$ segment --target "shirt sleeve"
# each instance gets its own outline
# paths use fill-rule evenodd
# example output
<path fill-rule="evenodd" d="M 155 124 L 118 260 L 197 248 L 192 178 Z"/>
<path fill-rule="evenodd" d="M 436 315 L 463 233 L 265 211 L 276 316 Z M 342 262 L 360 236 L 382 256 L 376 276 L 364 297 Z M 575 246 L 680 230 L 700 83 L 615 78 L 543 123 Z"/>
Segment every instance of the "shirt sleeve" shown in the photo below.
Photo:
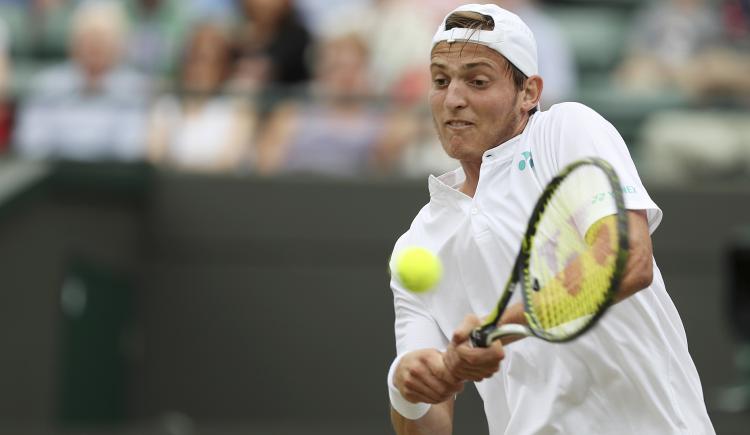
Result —
<path fill-rule="evenodd" d="M 429 314 L 422 300 L 417 296 L 409 292 L 400 285 L 397 280 L 391 279 L 391 286 L 394 297 L 395 321 L 395 328 L 397 355 L 392 363 L 387 376 L 387 382 L 390 401 L 394 409 L 406 418 L 414 420 L 423 416 L 430 408 L 429 404 L 419 403 L 415 404 L 407 401 L 403 398 L 394 385 L 393 378 L 396 367 L 405 354 L 412 351 L 429 348 L 446 349 L 447 342 L 436 322 Z"/>
<path fill-rule="evenodd" d="M 556 174 L 571 162 L 588 157 L 597 157 L 605 160 L 614 168 L 620 180 L 626 208 L 632 210 L 646 210 L 650 232 L 654 232 L 661 221 L 663 213 L 650 197 L 642 183 L 625 142 L 614 126 L 593 110 L 579 103 L 564 103 L 551 108 L 550 131 L 549 155 Z"/>
<path fill-rule="evenodd" d="M 411 351 L 428 348 L 445 349 L 448 343 L 439 327 L 427 310 L 422 300 L 402 287 L 396 280 L 392 278 L 391 285 L 394 297 L 395 325 L 395 332 L 397 356 Z"/>

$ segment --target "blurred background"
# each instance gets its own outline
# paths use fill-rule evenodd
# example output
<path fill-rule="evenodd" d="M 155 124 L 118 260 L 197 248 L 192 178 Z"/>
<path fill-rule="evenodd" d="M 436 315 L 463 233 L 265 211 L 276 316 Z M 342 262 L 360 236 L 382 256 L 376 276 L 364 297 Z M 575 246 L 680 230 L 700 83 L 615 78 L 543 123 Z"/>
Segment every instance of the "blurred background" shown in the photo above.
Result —
<path fill-rule="evenodd" d="M 453 0 L 0 0 L 0 434 L 390 434 L 385 376 L 394 352 L 392 303 L 386 264 L 392 245 L 427 199 L 426 176 L 455 168 L 456 163 L 445 157 L 434 133 L 426 103 L 430 39 L 443 16 L 461 2 Z M 647 188 L 666 215 L 654 238 L 655 256 L 682 317 L 710 412 L 718 434 L 746 434 L 750 419 L 750 0 L 506 0 L 497 3 L 521 15 L 538 38 L 544 109 L 562 100 L 586 103 L 612 122 L 625 138 Z M 458 401 L 456 433 L 487 433 L 477 393 L 470 388 Z"/>

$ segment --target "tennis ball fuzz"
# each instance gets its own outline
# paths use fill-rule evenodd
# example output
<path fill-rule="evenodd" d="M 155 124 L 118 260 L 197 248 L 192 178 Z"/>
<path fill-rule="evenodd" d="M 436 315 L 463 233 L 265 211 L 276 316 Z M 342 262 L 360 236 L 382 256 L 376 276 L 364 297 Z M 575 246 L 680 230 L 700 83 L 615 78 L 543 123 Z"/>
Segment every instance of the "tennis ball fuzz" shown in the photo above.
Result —
<path fill-rule="evenodd" d="M 442 276 L 442 266 L 440 261 L 437 256 L 427 249 L 419 247 L 409 247 L 400 252 L 395 260 L 395 277 L 405 288 L 413 292 L 418 293 L 426 292 L 431 289 L 438 283 Z"/>

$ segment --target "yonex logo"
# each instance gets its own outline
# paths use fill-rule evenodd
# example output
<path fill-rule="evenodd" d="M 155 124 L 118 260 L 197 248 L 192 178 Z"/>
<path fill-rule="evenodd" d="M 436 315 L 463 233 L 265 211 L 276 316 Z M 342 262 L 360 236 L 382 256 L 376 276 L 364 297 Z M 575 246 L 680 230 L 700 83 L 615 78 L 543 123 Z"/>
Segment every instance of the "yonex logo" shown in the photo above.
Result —
<path fill-rule="evenodd" d="M 615 195 L 611 190 L 606 192 L 601 192 L 594 195 L 591 201 L 591 204 L 595 204 L 601 202 L 605 200 L 605 198 L 613 197 Z M 625 185 L 621 187 L 621 191 L 622 189 L 623 194 L 633 194 L 637 192 L 636 188 L 631 185 Z"/>
<path fill-rule="evenodd" d="M 534 169 L 534 163 L 532 155 L 530 151 L 526 151 L 521 153 L 523 160 L 519 161 L 518 167 L 520 171 L 524 171 L 528 163 L 531 169 Z"/>

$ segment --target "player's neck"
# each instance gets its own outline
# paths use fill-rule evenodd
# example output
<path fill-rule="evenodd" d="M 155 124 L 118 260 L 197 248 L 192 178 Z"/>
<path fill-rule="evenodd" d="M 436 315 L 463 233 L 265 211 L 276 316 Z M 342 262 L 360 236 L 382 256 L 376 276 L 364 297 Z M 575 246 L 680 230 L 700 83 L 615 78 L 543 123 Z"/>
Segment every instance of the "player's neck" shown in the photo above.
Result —
<path fill-rule="evenodd" d="M 465 179 L 459 190 L 460 191 L 470 197 L 473 197 L 476 191 L 478 185 L 481 165 L 481 162 L 463 162 L 462 160 L 461 164 L 463 171 L 465 175 Z"/>

